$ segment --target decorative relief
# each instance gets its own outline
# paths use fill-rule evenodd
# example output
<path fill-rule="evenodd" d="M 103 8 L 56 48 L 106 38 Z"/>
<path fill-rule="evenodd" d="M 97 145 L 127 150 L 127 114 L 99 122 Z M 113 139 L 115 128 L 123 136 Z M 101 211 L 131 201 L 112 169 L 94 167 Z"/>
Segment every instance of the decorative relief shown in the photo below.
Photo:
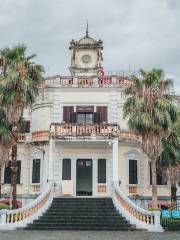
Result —
<path fill-rule="evenodd" d="M 98 193 L 106 193 L 107 192 L 106 185 L 104 184 L 100 185 L 98 185 Z"/>

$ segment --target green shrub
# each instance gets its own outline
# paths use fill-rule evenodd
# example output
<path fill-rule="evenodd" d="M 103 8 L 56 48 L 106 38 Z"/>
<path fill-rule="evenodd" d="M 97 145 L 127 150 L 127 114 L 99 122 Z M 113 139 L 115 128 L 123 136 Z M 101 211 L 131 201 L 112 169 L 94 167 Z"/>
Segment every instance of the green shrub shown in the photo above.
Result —
<path fill-rule="evenodd" d="M 160 208 L 154 208 L 152 207 L 147 210 L 152 211 L 162 211 L 162 209 Z"/>
<path fill-rule="evenodd" d="M 5 204 L 0 204 L 0 210 L 4 209 L 8 209 L 9 210 L 10 209 L 9 205 Z"/>

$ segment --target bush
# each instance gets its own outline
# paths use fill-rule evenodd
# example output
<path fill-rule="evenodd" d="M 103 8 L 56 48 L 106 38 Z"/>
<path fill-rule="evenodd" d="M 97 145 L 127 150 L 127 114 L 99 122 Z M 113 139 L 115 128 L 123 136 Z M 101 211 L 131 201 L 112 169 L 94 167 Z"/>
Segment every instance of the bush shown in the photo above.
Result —
<path fill-rule="evenodd" d="M 149 211 L 162 211 L 162 209 L 160 208 L 154 208 L 152 207 L 147 210 Z"/>
<path fill-rule="evenodd" d="M 4 209 L 8 209 L 9 210 L 10 209 L 9 205 L 5 204 L 0 204 L 0 210 Z"/>

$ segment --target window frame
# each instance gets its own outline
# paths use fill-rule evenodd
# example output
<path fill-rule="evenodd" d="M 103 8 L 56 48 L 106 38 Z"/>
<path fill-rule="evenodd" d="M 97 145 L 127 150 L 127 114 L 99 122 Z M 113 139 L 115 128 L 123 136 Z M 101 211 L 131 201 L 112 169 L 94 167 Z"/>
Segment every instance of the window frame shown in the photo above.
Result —
<path fill-rule="evenodd" d="M 97 168 L 97 183 L 100 184 L 106 184 L 107 182 L 107 159 L 102 158 L 100 159 L 98 159 Z M 105 170 L 104 168 L 105 172 L 105 181 L 101 181 L 100 179 L 101 177 L 99 175 L 99 165 L 100 161 L 102 161 L 103 160 L 105 163 Z"/>
<path fill-rule="evenodd" d="M 138 185 L 138 160 L 136 159 L 129 159 L 129 165 L 128 163 L 129 167 L 128 169 L 129 175 L 128 173 L 129 179 L 129 185 Z M 134 162 L 132 161 L 136 162 L 136 183 L 130 183 L 130 177 L 131 179 L 130 172 L 130 162 Z"/>
<path fill-rule="evenodd" d="M 20 171 L 18 176 L 18 170 L 17 173 L 17 185 L 20 185 L 21 184 L 22 174 L 22 161 L 21 160 L 17 160 L 17 167 L 19 162 L 20 164 Z M 3 174 L 3 179 L 2 179 L 4 184 L 11 184 L 11 175 L 10 177 L 10 182 L 5 182 L 5 176 L 6 178 L 5 172 L 7 168 L 11 169 L 10 168 L 9 163 L 7 167 L 5 165 L 3 170 L 4 176 Z M 11 174 L 11 170 L 10 169 L 10 174 Z M 18 180 L 19 177 L 19 182 Z M 19 170 L 19 167 L 18 168 Z"/>
<path fill-rule="evenodd" d="M 71 158 L 63 158 L 62 161 L 62 178 L 63 182 L 65 180 L 72 180 L 72 168 L 71 170 L 72 166 L 72 163 Z M 67 163 L 68 160 L 70 165 L 68 167 L 70 168 L 68 170 L 66 169 L 67 172 L 69 171 L 71 173 L 67 173 L 64 172 L 65 162 Z M 67 176 L 65 175 L 67 174 Z"/>
<path fill-rule="evenodd" d="M 40 184 L 41 182 L 41 165 L 42 165 L 41 161 L 42 163 L 41 158 L 33 158 L 32 161 L 32 169 L 31 174 L 32 172 L 31 177 L 31 183 L 34 184 Z M 39 160 L 40 161 L 39 174 L 39 182 L 33 182 L 33 166 L 34 160 Z"/>

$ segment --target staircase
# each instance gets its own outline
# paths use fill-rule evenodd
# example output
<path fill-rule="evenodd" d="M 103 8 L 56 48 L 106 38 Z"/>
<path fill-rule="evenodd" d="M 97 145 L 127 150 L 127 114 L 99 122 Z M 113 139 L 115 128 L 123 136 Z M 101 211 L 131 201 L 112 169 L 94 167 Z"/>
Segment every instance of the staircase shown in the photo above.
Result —
<path fill-rule="evenodd" d="M 135 230 L 135 227 L 131 225 L 126 219 L 121 216 L 114 206 L 111 198 L 54 198 L 52 203 L 49 209 L 37 220 L 32 223 L 27 225 L 25 229 L 38 230 L 105 230 L 124 231 Z"/>

